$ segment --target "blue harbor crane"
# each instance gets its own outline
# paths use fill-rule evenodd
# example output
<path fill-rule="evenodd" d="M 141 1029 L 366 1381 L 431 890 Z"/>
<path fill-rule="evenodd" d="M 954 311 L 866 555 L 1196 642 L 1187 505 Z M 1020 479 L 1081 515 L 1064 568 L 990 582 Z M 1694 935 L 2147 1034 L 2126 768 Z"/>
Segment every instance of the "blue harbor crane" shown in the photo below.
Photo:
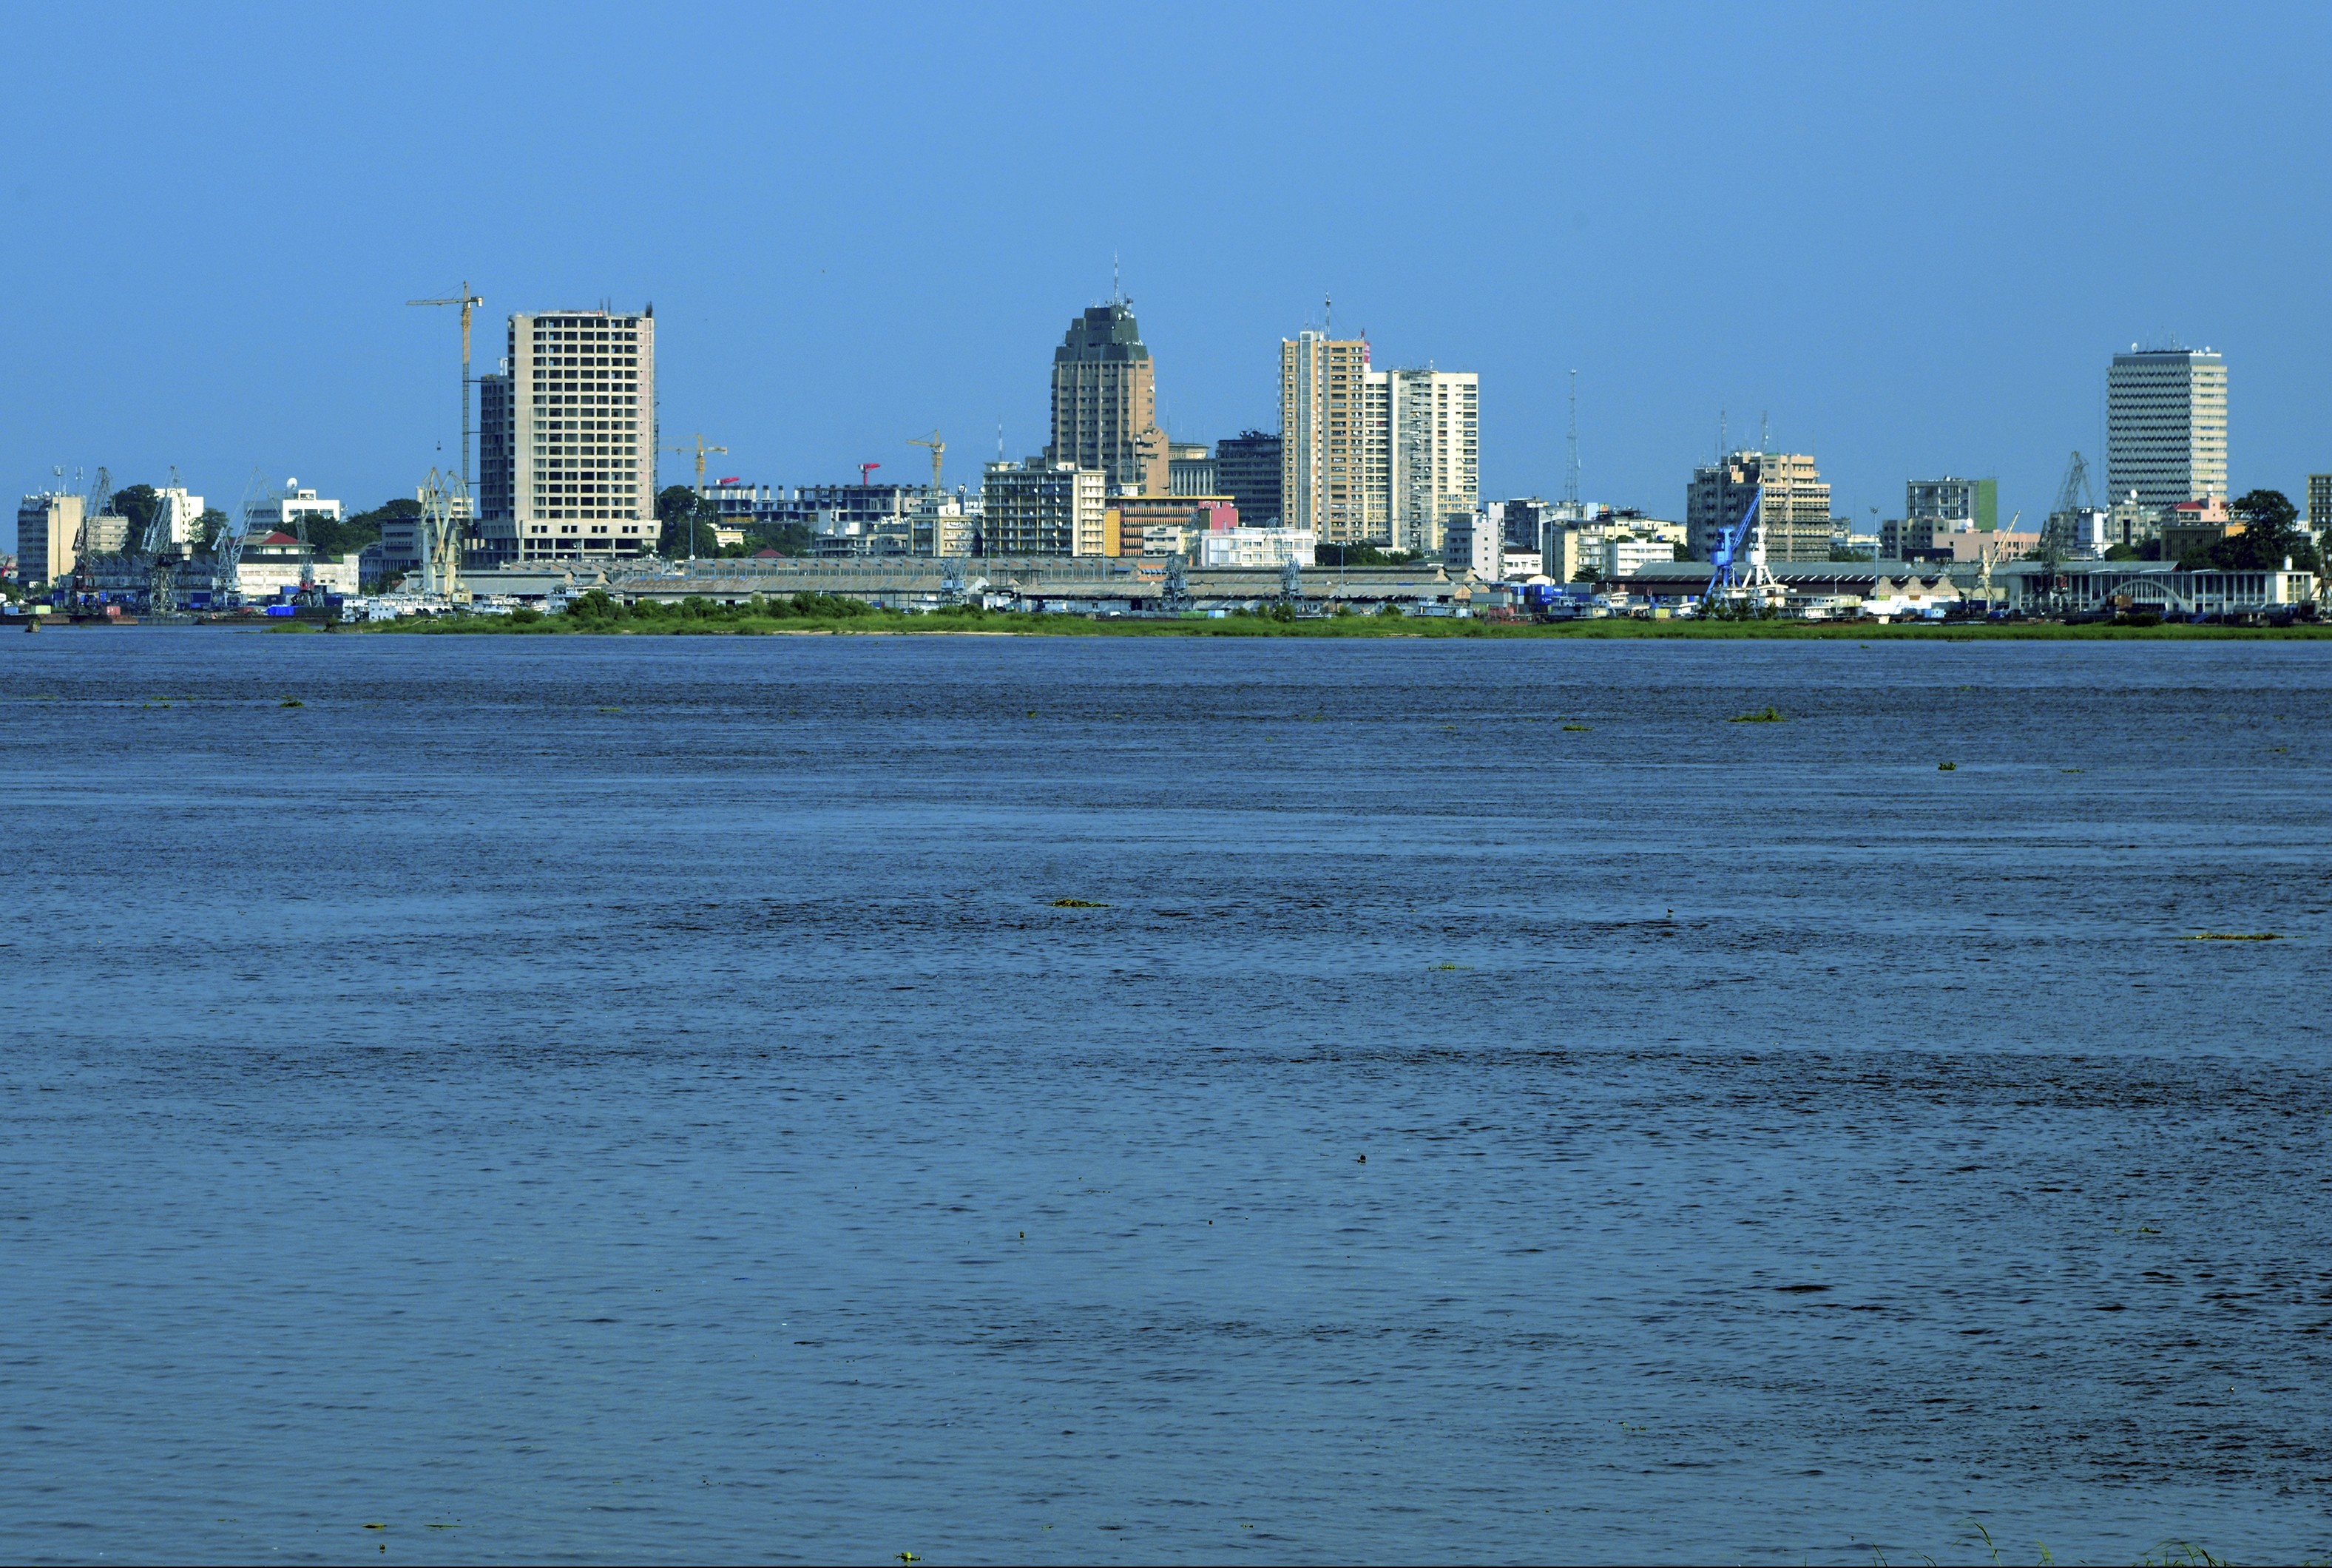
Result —
<path fill-rule="evenodd" d="M 1762 514 L 1763 483 L 1756 489 L 1738 522 L 1721 528 L 1710 554 L 1714 569 L 1704 595 L 1704 606 L 1760 593 L 1778 586 L 1766 565 Z"/>

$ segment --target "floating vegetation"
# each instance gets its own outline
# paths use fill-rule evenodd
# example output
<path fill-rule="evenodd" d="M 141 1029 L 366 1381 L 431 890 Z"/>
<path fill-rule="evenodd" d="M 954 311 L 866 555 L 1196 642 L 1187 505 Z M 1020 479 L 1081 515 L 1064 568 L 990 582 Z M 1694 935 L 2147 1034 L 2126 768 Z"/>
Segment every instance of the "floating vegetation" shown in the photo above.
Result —
<path fill-rule="evenodd" d="M 2231 932 L 2202 932 L 2189 936 L 2184 940 L 2220 942 L 2262 942 L 2281 940 L 2279 933 L 2270 932 L 2243 933 Z"/>
<path fill-rule="evenodd" d="M 2060 770 L 2061 773 L 2069 774 L 2079 774 L 2084 770 L 2078 768 L 2063 768 Z"/>
<path fill-rule="evenodd" d="M 1769 723 L 1784 722 L 1784 716 L 1775 708 L 1770 704 L 1759 712 L 1733 716 L 1728 722 L 1737 723 Z"/>
<path fill-rule="evenodd" d="M 1061 908 L 1103 908 L 1109 907 L 1108 904 L 1075 898 L 1062 898 L 1053 901 L 1051 907 Z"/>
<path fill-rule="evenodd" d="M 1943 761 L 1938 764 L 1938 771 L 1954 771 L 1957 765 L 1954 761 Z"/>
<path fill-rule="evenodd" d="M 1567 731 L 1587 731 L 1591 727 L 1582 723 L 1572 722 L 1563 724 L 1563 729 Z"/>
<path fill-rule="evenodd" d="M 279 706 L 284 708 L 299 708 L 304 706 L 303 703 L 295 697 L 286 696 L 281 700 Z"/>

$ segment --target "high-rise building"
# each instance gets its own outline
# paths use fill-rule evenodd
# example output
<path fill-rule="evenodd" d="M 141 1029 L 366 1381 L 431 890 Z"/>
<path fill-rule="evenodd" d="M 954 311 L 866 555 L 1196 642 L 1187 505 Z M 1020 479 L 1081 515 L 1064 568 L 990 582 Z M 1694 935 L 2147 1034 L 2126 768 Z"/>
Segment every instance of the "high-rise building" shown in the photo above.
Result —
<path fill-rule="evenodd" d="M 83 497 L 75 494 L 43 492 L 24 496 L 17 515 L 17 578 L 27 585 L 51 582 L 74 569 L 86 502 Z"/>
<path fill-rule="evenodd" d="M 2310 473 L 2307 480 L 2306 525 L 2309 530 L 2319 533 L 2332 528 L 2332 473 Z"/>
<path fill-rule="evenodd" d="M 1440 552 L 1446 519 L 1472 515 L 1478 502 L 1478 376 L 1429 368 L 1372 371 L 1366 340 L 1339 340 L 1308 330 L 1282 344 L 1283 475 L 1279 507 L 1283 524 L 1315 530 L 1324 543 L 1373 545 L 1429 554 Z"/>
<path fill-rule="evenodd" d="M 1104 471 L 1030 458 L 1022 463 L 995 463 L 985 465 L 981 495 L 980 552 L 989 558 L 1053 555 L 1101 556 L 1115 553 L 1107 534 L 1109 480 Z"/>
<path fill-rule="evenodd" d="M 1324 544 L 1371 543 L 1389 537 L 1381 485 L 1371 482 L 1370 458 L 1380 470 L 1385 464 L 1384 431 L 1368 428 L 1371 405 L 1367 387 L 1371 347 L 1365 339 L 1334 339 L 1308 329 L 1282 345 L 1281 373 L 1283 452 L 1278 515 L 1282 525 L 1315 531 Z"/>
<path fill-rule="evenodd" d="M 1722 530 L 1740 521 L 1763 486 L 1761 528 L 1767 560 L 1772 563 L 1827 561 L 1830 539 L 1830 492 L 1811 455 L 1735 451 L 1721 462 L 1696 468 L 1687 493 L 1687 544 L 1694 559 L 1708 559 Z"/>
<path fill-rule="evenodd" d="M 482 378 L 479 522 L 472 559 L 484 563 L 652 554 L 661 538 L 654 498 L 657 438 L 655 399 L 655 342 L 653 312 L 625 313 L 598 310 L 511 316 L 504 372 Z"/>
<path fill-rule="evenodd" d="M 1051 437 L 1043 462 L 1103 471 L 1112 492 L 1164 495 L 1170 485 L 1169 443 L 1156 423 L 1155 364 L 1142 339 L 1128 301 L 1121 298 L 1086 311 L 1072 322 L 1053 359 Z"/>
<path fill-rule="evenodd" d="M 2229 483 L 2227 370 L 2222 357 L 2210 350 L 2136 349 L 2114 356 L 2109 372 L 2107 492 L 2118 499 L 2135 490 L 2139 504 L 2156 510 L 2211 495 L 2225 496 Z"/>
<path fill-rule="evenodd" d="M 1280 521 L 1283 471 L 1283 443 L 1281 435 L 1251 430 L 1218 441 L 1215 451 L 1216 481 L 1220 493 L 1230 495 L 1237 508 L 1241 526 L 1274 525 Z"/>
<path fill-rule="evenodd" d="M 1381 425 L 1388 433 L 1385 481 L 1387 534 L 1391 549 L 1429 555 L 1441 553 L 1446 526 L 1451 519 L 1473 519 L 1478 504 L 1478 375 L 1426 368 L 1371 373 L 1367 379 L 1369 396 L 1382 406 Z"/>

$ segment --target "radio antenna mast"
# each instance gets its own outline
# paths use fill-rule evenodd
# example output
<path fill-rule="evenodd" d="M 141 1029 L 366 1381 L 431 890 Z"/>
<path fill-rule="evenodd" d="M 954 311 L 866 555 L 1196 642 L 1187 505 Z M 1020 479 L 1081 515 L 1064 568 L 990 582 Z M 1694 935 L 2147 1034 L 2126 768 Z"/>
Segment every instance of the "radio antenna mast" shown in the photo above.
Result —
<path fill-rule="evenodd" d="M 1574 368 L 1570 373 L 1569 422 L 1568 432 L 1568 454 L 1564 501 L 1574 509 L 1579 502 L 1580 467 L 1578 452 L 1577 389 L 1578 371 Z"/>

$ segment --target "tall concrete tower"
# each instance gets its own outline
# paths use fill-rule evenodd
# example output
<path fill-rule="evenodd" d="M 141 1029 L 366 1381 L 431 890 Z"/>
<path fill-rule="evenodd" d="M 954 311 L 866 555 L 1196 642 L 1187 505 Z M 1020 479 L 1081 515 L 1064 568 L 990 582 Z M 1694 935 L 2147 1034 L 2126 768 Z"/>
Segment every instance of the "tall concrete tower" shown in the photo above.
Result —
<path fill-rule="evenodd" d="M 1087 310 L 1071 323 L 1053 363 L 1051 438 L 1045 454 L 1047 463 L 1104 471 L 1111 492 L 1127 489 L 1140 494 L 1166 494 L 1170 489 L 1170 456 L 1166 436 L 1156 423 L 1155 367 L 1126 299 Z"/>
<path fill-rule="evenodd" d="M 1390 542 L 1379 471 L 1386 469 L 1386 433 L 1368 389 L 1370 347 L 1366 339 L 1334 339 L 1323 331 L 1306 330 L 1281 344 L 1282 454 L 1283 473 L 1279 511 L 1283 527 L 1315 531 L 1324 543 Z"/>
<path fill-rule="evenodd" d="M 598 309 L 510 316 L 503 372 L 482 378 L 478 543 L 470 550 L 473 563 L 495 564 L 645 554 L 656 550 L 661 531 L 655 514 L 655 325 L 652 310 L 634 312 Z"/>

